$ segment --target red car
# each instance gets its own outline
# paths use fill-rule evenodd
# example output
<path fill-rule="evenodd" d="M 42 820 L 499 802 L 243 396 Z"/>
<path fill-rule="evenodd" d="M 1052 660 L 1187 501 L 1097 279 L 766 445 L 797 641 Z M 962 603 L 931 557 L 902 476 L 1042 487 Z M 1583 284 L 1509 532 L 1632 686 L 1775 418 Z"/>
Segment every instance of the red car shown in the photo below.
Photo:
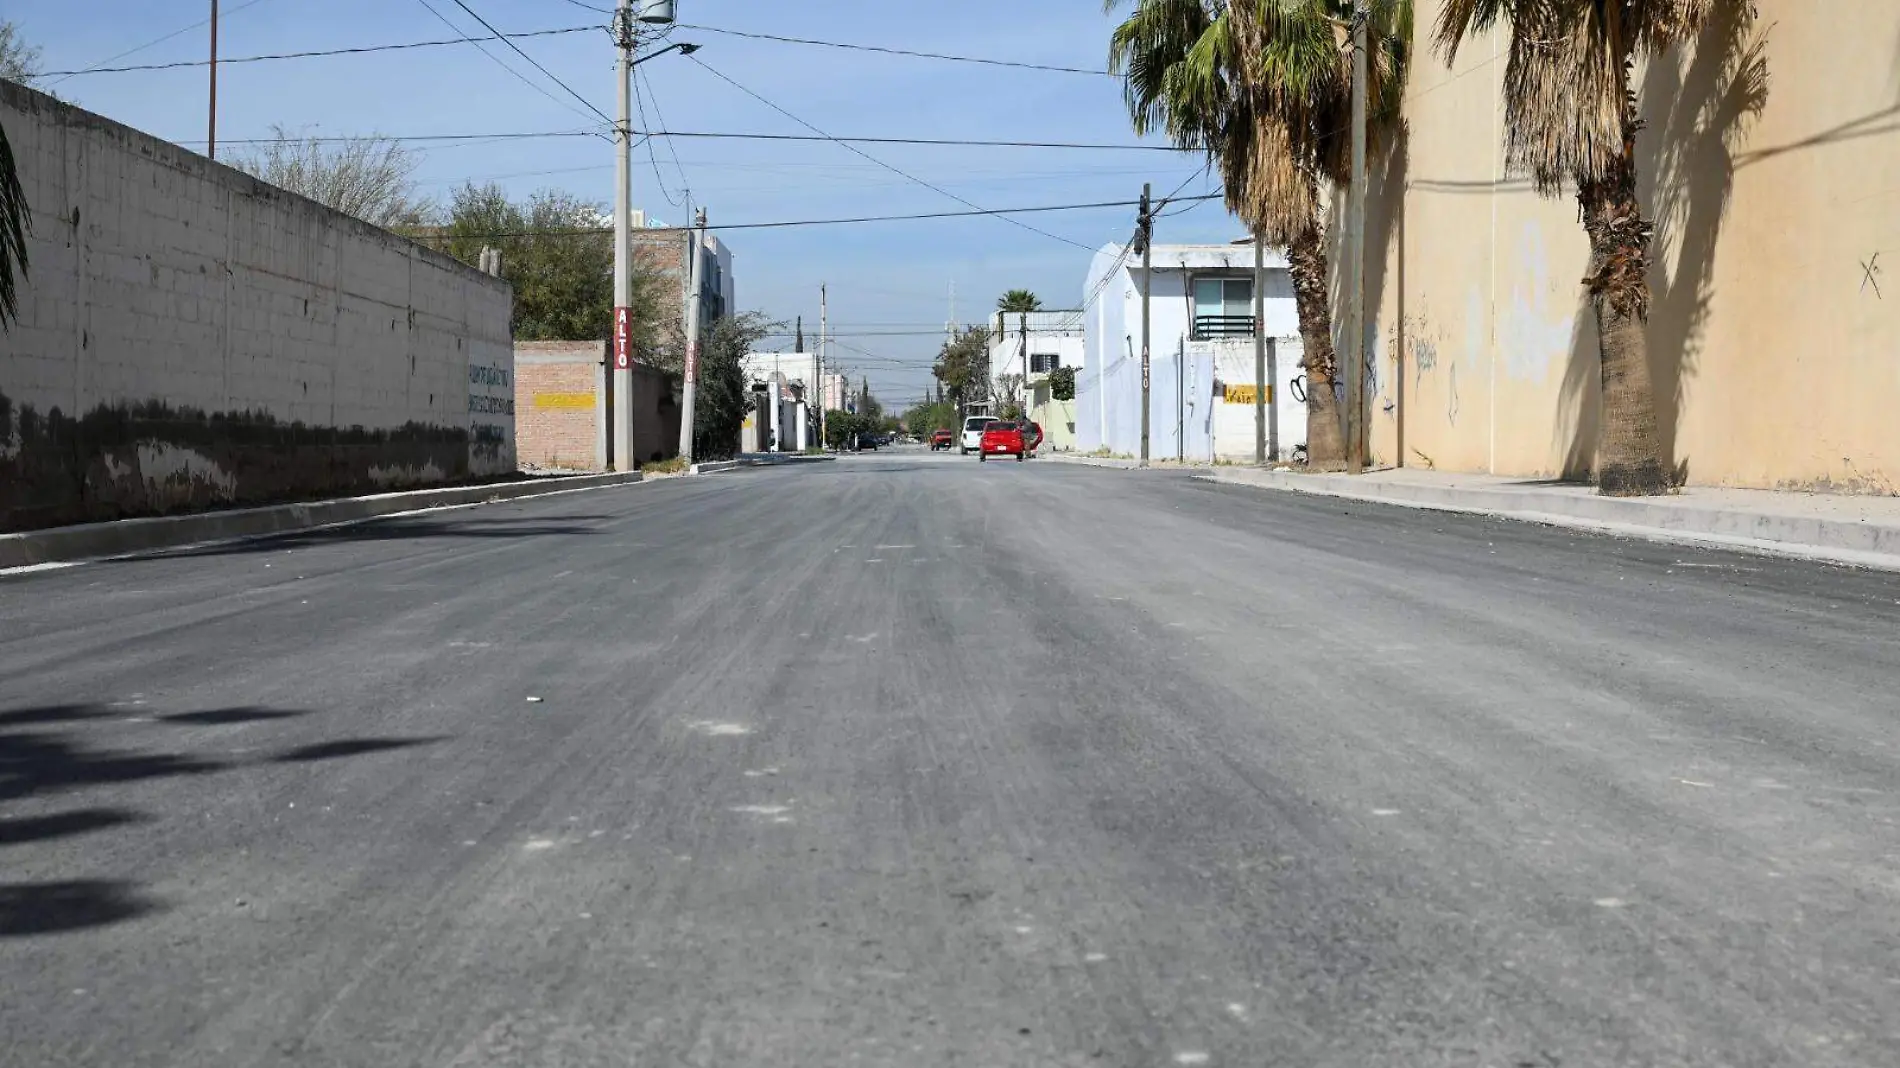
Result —
<path fill-rule="evenodd" d="M 979 459 L 984 462 L 992 455 L 1012 455 L 1019 463 L 1024 460 L 1029 450 L 1022 425 L 1016 422 L 1007 420 L 996 420 L 987 425 L 982 433 L 979 449 Z"/>
<path fill-rule="evenodd" d="M 932 451 L 941 450 L 947 450 L 952 447 L 954 440 L 954 434 L 948 428 L 941 428 L 934 431 L 931 437 L 931 447 Z"/>

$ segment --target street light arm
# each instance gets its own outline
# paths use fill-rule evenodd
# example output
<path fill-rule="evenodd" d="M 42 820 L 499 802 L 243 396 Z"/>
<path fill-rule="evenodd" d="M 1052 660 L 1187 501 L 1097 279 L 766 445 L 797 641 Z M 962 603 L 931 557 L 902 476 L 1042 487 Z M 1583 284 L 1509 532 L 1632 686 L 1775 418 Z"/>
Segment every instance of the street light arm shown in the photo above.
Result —
<path fill-rule="evenodd" d="M 695 43 L 679 42 L 666 47 L 634 60 L 631 65 L 635 66 L 673 51 L 678 51 L 683 55 L 690 55 L 703 47 Z"/>

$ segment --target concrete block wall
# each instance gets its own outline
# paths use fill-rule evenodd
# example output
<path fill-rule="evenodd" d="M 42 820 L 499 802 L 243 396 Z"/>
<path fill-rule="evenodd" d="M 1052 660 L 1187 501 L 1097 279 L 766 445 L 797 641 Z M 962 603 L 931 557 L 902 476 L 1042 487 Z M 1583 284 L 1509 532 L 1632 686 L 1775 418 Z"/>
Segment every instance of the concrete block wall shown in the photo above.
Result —
<path fill-rule="evenodd" d="M 458 262 L 175 146 L 10 83 L 0 82 L 0 114 L 18 165 L 32 225 L 18 321 L 0 337 L 0 530 L 432 483 L 515 470 L 510 287 Z"/>

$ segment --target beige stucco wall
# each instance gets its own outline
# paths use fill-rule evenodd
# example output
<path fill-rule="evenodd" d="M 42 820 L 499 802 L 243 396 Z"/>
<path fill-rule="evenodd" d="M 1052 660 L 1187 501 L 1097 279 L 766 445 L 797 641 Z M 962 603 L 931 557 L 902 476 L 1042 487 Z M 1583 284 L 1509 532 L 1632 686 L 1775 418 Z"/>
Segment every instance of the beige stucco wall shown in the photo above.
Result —
<path fill-rule="evenodd" d="M 1900 473 L 1900 134 L 1900 4 L 1854 0 L 1761 0 L 1754 26 L 1713 25 L 1697 46 L 1639 72 L 1645 128 L 1639 143 L 1643 201 L 1658 226 L 1649 340 L 1665 447 L 1691 483 L 1892 493 Z M 1501 38 L 1468 46 L 1453 70 L 1427 51 L 1415 66 L 1407 92 L 1407 132 L 1397 153 L 1373 164 L 1368 289 L 1377 312 L 1370 339 L 1377 355 L 1369 424 L 1372 456 L 1379 462 L 1536 477 L 1586 472 L 1593 462 L 1598 404 L 1595 334 L 1579 283 L 1588 253 L 1572 199 L 1540 199 L 1525 181 L 1504 173 L 1499 92 L 1505 63 Z M 1743 75 L 1749 46 L 1759 43 L 1769 82 L 1763 99 Z M 1418 27 L 1426 45 L 1442 0 L 1420 0 Z"/>

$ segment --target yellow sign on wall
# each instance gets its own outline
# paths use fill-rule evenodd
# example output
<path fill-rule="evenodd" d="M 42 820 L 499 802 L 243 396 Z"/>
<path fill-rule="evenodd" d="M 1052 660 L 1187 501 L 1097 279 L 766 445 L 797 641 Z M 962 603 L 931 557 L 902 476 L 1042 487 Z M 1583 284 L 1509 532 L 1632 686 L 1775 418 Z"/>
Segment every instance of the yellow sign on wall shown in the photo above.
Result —
<path fill-rule="evenodd" d="M 591 409 L 595 407 L 596 401 L 595 395 L 589 391 L 577 393 L 536 393 L 533 399 L 534 407 L 538 409 L 559 409 L 568 410 Z"/>
<path fill-rule="evenodd" d="M 1225 386 L 1224 399 L 1226 403 L 1251 405 L 1256 403 L 1256 385 L 1230 385 Z M 1265 399 L 1266 403 L 1272 403 L 1273 395 L 1273 387 L 1267 386 Z"/>

